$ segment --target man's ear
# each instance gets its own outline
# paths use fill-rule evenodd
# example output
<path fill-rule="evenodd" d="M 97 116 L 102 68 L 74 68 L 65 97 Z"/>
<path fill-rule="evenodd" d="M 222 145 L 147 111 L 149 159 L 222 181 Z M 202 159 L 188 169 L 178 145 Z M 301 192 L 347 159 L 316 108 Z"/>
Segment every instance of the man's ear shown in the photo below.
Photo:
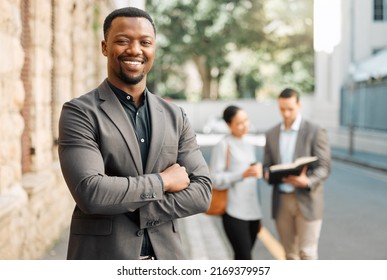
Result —
<path fill-rule="evenodd" d="M 104 40 L 101 41 L 101 46 L 102 54 L 105 56 L 107 56 L 107 51 L 106 46 L 107 48 L 106 41 Z"/>

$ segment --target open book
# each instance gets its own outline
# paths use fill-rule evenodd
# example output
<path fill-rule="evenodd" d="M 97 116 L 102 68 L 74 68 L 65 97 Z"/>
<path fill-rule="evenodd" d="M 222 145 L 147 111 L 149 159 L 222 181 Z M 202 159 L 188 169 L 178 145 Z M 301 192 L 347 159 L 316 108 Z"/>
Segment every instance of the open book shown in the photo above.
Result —
<path fill-rule="evenodd" d="M 309 167 L 316 163 L 317 163 L 318 159 L 315 155 L 310 157 L 305 157 L 297 158 L 293 163 L 287 164 L 283 164 L 273 165 L 269 167 L 269 184 L 275 184 L 280 183 L 282 182 L 282 178 L 286 177 L 290 175 L 300 175 L 301 172 L 304 166 L 309 166 Z"/>

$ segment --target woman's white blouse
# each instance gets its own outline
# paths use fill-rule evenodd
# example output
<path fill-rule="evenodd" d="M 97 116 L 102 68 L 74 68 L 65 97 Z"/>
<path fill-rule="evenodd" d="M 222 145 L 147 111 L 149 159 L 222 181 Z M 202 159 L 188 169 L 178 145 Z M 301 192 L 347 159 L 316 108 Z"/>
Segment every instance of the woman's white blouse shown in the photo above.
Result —
<path fill-rule="evenodd" d="M 229 188 L 226 212 L 231 216 L 243 220 L 257 220 L 262 218 L 262 212 L 259 200 L 258 179 L 251 177 L 243 179 L 242 174 L 251 164 L 257 162 L 256 155 L 256 148 L 250 143 L 243 138 L 237 138 L 231 135 L 227 135 L 213 147 L 211 155 L 210 166 L 211 175 L 214 187 L 220 189 Z M 229 148 L 229 165 L 226 170 L 226 162 L 227 144 Z"/>

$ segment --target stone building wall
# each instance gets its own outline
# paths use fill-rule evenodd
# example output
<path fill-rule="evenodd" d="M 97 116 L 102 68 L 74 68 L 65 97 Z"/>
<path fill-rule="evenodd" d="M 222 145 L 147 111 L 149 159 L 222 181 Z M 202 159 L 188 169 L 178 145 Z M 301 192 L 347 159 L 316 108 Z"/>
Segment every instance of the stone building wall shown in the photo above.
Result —
<path fill-rule="evenodd" d="M 101 26 L 104 17 L 113 7 L 110 0 L 1 0 L 0 5 L 0 91 L 0 259 L 39 259 L 47 249 L 60 235 L 64 228 L 68 227 L 74 203 L 60 173 L 57 153 L 58 121 L 61 108 L 63 103 L 90 90 L 99 84 L 105 75 L 105 63 L 100 51 L 100 42 L 102 38 Z"/>

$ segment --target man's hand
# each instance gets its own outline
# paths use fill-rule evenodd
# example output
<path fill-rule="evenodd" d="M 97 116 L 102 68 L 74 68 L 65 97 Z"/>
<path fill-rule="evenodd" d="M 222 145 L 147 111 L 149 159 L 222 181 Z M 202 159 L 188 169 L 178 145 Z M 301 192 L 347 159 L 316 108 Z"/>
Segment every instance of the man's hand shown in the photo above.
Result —
<path fill-rule="evenodd" d="M 179 165 L 179 164 L 176 163 L 166 169 L 162 172 L 160 174 L 164 184 L 164 191 L 167 192 L 177 192 L 187 188 L 190 182 L 188 175 L 186 171 L 185 167 Z"/>
<path fill-rule="evenodd" d="M 264 179 L 267 181 L 269 181 L 270 177 L 270 173 L 269 170 L 265 170 L 264 175 Z"/>
<path fill-rule="evenodd" d="M 288 183 L 296 187 L 307 188 L 309 184 L 309 180 L 306 174 L 307 169 L 306 165 L 299 176 L 294 176 L 292 175 L 287 177 L 282 180 L 283 183 Z"/>

